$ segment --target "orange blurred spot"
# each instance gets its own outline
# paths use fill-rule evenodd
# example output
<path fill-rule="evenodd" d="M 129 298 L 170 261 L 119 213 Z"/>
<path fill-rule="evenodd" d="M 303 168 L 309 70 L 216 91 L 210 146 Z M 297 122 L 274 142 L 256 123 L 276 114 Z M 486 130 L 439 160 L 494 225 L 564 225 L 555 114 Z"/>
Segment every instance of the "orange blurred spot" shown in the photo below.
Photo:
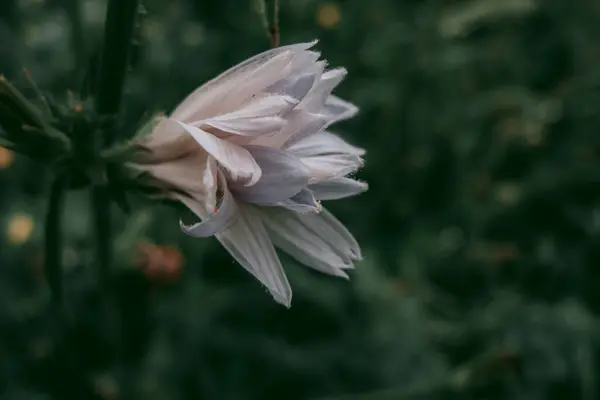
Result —
<path fill-rule="evenodd" d="M 327 3 L 319 6 L 317 14 L 317 19 L 320 26 L 326 28 L 332 28 L 336 26 L 339 22 L 341 18 L 339 7 L 336 5 L 331 3 Z"/>
<path fill-rule="evenodd" d="M 178 249 L 174 247 L 165 245 L 158 245 L 148 242 L 141 242 L 138 246 L 134 263 L 146 276 L 151 281 L 163 284 L 168 284 L 173 282 L 180 277 L 184 260 L 182 255 Z"/>
<path fill-rule="evenodd" d="M 0 146 L 0 169 L 8 168 L 12 164 L 14 157 L 13 153 L 9 150 L 5 148 Z"/>
<path fill-rule="evenodd" d="M 9 240 L 12 244 L 19 245 L 24 243 L 28 241 L 32 234 L 34 229 L 34 222 L 31 216 L 21 213 L 17 213 L 9 220 L 8 224 L 7 235 Z"/>

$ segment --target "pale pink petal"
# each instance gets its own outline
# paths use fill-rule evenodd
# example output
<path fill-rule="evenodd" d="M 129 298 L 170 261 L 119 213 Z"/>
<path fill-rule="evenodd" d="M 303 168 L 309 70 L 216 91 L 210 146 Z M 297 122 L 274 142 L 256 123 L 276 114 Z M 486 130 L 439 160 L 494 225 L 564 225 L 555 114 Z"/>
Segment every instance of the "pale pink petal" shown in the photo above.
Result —
<path fill-rule="evenodd" d="M 303 217 L 293 212 L 279 209 L 262 208 L 263 220 L 273 242 L 276 246 L 290 255 L 300 262 L 321 272 L 340 277 L 349 278 L 343 270 L 353 268 L 351 260 L 342 258 L 323 238 L 317 235 L 302 221 Z"/>
<path fill-rule="evenodd" d="M 253 209 L 248 206 L 240 207 L 240 215 L 227 230 L 216 235 L 217 238 L 225 248 L 241 265 L 267 288 L 276 301 L 289 308 L 291 304 L 292 291 L 282 266 L 259 214 Z"/>
<path fill-rule="evenodd" d="M 283 115 L 290 111 L 297 103 L 295 99 L 289 96 L 279 95 L 262 95 L 257 97 L 242 108 L 236 111 L 211 118 L 201 121 L 196 121 L 189 124 L 196 126 L 208 125 L 225 132 L 245 136 L 254 136 L 267 134 L 277 132 L 282 128 L 285 122 Z"/>
<path fill-rule="evenodd" d="M 148 172 L 156 179 L 161 182 L 164 189 L 188 193 L 194 198 L 214 208 L 216 200 L 217 182 L 216 164 L 214 158 L 199 148 L 194 152 L 189 152 L 186 156 L 173 160 L 157 164 L 143 165 L 133 165 L 133 168 Z"/>
<path fill-rule="evenodd" d="M 327 154 L 325 155 L 321 155 L 301 158 L 302 162 L 311 170 L 311 179 L 310 183 L 313 184 L 325 180 L 340 178 L 358 170 L 362 167 L 364 161 L 360 157 L 350 154 Z"/>
<path fill-rule="evenodd" d="M 260 146 L 246 146 L 246 148 L 260 168 L 262 172 L 262 176 L 254 185 L 244 187 L 240 185 L 233 184 L 232 188 L 237 198 L 250 203 L 265 205 L 272 205 L 290 198 L 297 194 L 308 185 L 309 179 L 309 170 L 299 159 L 290 153 L 283 151 Z"/>
<path fill-rule="evenodd" d="M 325 66 L 325 61 L 314 62 L 310 56 L 312 53 L 306 52 L 301 54 L 308 57 L 297 57 L 299 58 L 303 58 L 306 64 L 294 65 L 298 69 L 292 71 L 289 76 L 277 82 L 266 89 L 267 92 L 271 93 L 284 94 L 292 97 L 298 101 L 301 101 L 320 80 Z"/>
<path fill-rule="evenodd" d="M 254 145 L 259 145 L 277 148 L 281 148 L 290 138 L 301 138 L 319 132 L 327 126 L 328 122 L 324 115 L 310 113 L 299 109 L 293 109 L 287 117 L 287 123 L 282 130 L 274 134 L 261 136 L 250 142 Z"/>
<path fill-rule="evenodd" d="M 149 135 L 139 139 L 138 143 L 150 151 L 142 153 L 136 162 L 145 164 L 160 163 L 176 159 L 188 152 L 193 142 L 189 136 L 180 125 L 169 119 L 163 118 L 157 124 Z"/>
<path fill-rule="evenodd" d="M 302 52 L 314 45 L 316 42 L 298 44 L 276 48 L 257 55 L 235 66 L 198 88 L 181 103 L 174 111 L 172 117 L 185 122 L 204 119 L 224 113 L 231 112 L 242 105 L 254 95 L 262 91 L 267 87 L 282 79 L 290 73 L 293 61 L 297 53 Z"/>
<path fill-rule="evenodd" d="M 307 214 L 299 216 L 300 221 L 306 226 L 315 234 L 327 242 L 329 246 L 335 250 L 340 256 L 346 260 L 361 260 L 362 256 L 360 246 L 354 237 L 342 223 L 333 215 L 327 209 L 323 208 L 319 214 Z"/>
<path fill-rule="evenodd" d="M 276 206 L 280 207 L 297 212 L 302 213 L 310 213 L 308 212 L 316 213 L 320 212 L 322 208 L 320 204 L 315 197 L 313 193 L 310 189 L 306 188 L 301 191 L 296 195 L 288 199 L 283 201 L 276 204 Z"/>
<path fill-rule="evenodd" d="M 340 137 L 329 132 L 324 131 L 318 133 L 298 138 L 296 136 L 284 144 L 284 148 L 298 156 L 305 157 L 327 154 L 346 154 L 358 156 L 362 156 L 367 152 L 363 149 L 350 144 Z"/>
<path fill-rule="evenodd" d="M 335 200 L 350 197 L 359 194 L 368 190 L 368 183 L 358 181 L 350 178 L 343 177 L 330 180 L 322 181 L 309 186 L 309 189 L 314 192 L 314 197 L 318 200 Z"/>
<path fill-rule="evenodd" d="M 179 122 L 184 129 L 190 134 L 201 147 L 215 158 L 227 171 L 231 180 L 249 186 L 255 184 L 260 178 L 262 173 L 260 168 L 250 153 L 245 149 L 237 145 L 217 137 L 198 128 Z"/>
<path fill-rule="evenodd" d="M 335 95 L 330 95 L 325 102 L 324 110 L 323 112 L 327 115 L 330 120 L 330 123 L 332 123 L 348 119 L 354 117 L 359 111 L 358 107 L 353 104 L 343 100 Z"/>
<path fill-rule="evenodd" d="M 320 112 L 325 106 L 325 104 L 334 88 L 342 81 L 347 74 L 346 68 L 335 68 L 322 74 L 320 81 L 316 83 L 310 93 L 306 96 L 298 107 L 310 112 Z"/>
<path fill-rule="evenodd" d="M 220 189 L 223 191 L 223 197 L 215 210 L 207 215 L 206 205 L 194 198 L 177 194 L 174 195 L 203 221 L 190 225 L 186 225 L 180 220 L 180 226 L 183 232 L 194 237 L 209 237 L 221 232 L 228 228 L 235 220 L 238 216 L 238 207 L 227 186 L 226 178 L 223 173 L 218 171 Z"/>

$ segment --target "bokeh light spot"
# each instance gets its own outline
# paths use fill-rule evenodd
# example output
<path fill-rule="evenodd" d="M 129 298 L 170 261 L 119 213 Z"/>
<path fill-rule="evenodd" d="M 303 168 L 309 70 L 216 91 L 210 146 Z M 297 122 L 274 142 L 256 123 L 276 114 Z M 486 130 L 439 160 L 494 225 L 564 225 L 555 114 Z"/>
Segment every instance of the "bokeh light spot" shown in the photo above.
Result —
<path fill-rule="evenodd" d="M 7 231 L 9 240 L 12 244 L 19 245 L 24 243 L 28 241 L 32 234 L 34 229 L 34 220 L 30 215 L 22 213 L 15 213 L 10 219 L 8 223 L 8 227 Z"/>
<path fill-rule="evenodd" d="M 327 3 L 319 6 L 317 17 L 318 22 L 321 27 L 328 28 L 332 28 L 336 26 L 339 22 L 341 17 L 339 8 L 336 4 Z"/>
<path fill-rule="evenodd" d="M 14 157 L 13 153 L 9 150 L 1 146 L 0 147 L 0 169 L 4 169 L 9 167 L 12 165 Z"/>

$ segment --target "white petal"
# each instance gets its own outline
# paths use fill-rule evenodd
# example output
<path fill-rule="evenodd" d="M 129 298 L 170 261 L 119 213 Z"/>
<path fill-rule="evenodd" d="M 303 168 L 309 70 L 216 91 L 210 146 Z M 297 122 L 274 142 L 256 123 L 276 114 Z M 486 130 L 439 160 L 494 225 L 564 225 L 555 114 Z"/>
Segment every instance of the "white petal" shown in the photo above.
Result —
<path fill-rule="evenodd" d="M 302 222 L 313 232 L 327 242 L 330 247 L 343 257 L 353 260 L 361 260 L 362 256 L 360 247 L 356 240 L 344 225 L 334 215 L 324 208 L 319 214 L 306 214 L 299 217 Z"/>
<path fill-rule="evenodd" d="M 232 189 L 235 193 L 236 197 L 246 202 L 265 205 L 271 205 L 289 199 L 297 194 L 308 185 L 309 179 L 309 169 L 296 157 L 288 152 L 261 146 L 246 146 L 246 148 L 259 166 L 262 172 L 261 178 L 254 185 L 243 187 L 239 185 L 232 185 Z"/>
<path fill-rule="evenodd" d="M 238 208 L 236 203 L 227 186 L 226 178 L 222 172 L 218 170 L 219 185 L 223 193 L 223 197 L 216 211 L 206 218 L 206 205 L 200 203 L 195 199 L 186 196 L 176 195 L 176 197 L 195 213 L 203 221 L 190 225 L 186 225 L 180 220 L 180 226 L 183 232 L 194 237 L 209 237 L 221 232 L 228 228 L 235 220 L 238 216 Z"/>
<path fill-rule="evenodd" d="M 306 64 L 296 64 L 294 69 L 289 77 L 282 79 L 266 89 L 267 92 L 288 95 L 299 101 L 301 101 L 320 80 L 325 66 L 325 61 L 317 62 L 312 61 L 311 52 L 306 52 L 301 55 L 298 55 L 299 61 Z"/>
<path fill-rule="evenodd" d="M 304 51 L 314 45 L 316 42 L 304 43 L 275 48 L 257 55 L 231 68 L 212 80 L 204 84 L 185 99 L 174 111 L 172 117 L 185 122 L 204 119 L 224 113 L 231 112 L 243 104 L 254 95 L 283 78 L 291 71 L 293 61 L 297 53 Z"/>
<path fill-rule="evenodd" d="M 293 109 L 287 117 L 287 123 L 280 132 L 270 135 L 261 136 L 250 142 L 254 145 L 259 145 L 277 148 L 281 148 L 286 142 L 292 138 L 301 138 L 319 132 L 327 126 L 328 120 L 323 115 L 310 113 L 299 109 Z"/>
<path fill-rule="evenodd" d="M 309 94 L 304 98 L 299 107 L 310 112 L 320 112 L 325 106 L 326 102 L 334 88 L 342 81 L 347 74 L 347 70 L 344 68 L 336 68 L 323 73 L 320 80 L 313 88 Z"/>
<path fill-rule="evenodd" d="M 192 122 L 190 125 L 199 126 L 206 124 L 222 131 L 234 134 L 246 136 L 253 136 L 267 134 L 279 131 L 283 126 L 285 122 L 282 116 L 289 111 L 297 104 L 296 100 L 289 96 L 275 95 L 263 95 L 256 98 L 240 109 L 236 111 L 205 120 Z"/>
<path fill-rule="evenodd" d="M 329 155 L 323 155 L 308 157 L 302 157 L 301 160 L 311 171 L 311 184 L 313 184 L 323 180 L 329 180 L 343 177 L 361 168 L 363 164 L 362 158 L 349 154 L 331 154 Z"/>
<path fill-rule="evenodd" d="M 350 178 L 343 177 L 330 180 L 322 181 L 309 186 L 309 189 L 313 191 L 314 195 L 317 200 L 335 200 L 353 196 L 359 194 L 368 190 L 368 183 L 358 181 Z"/>
<path fill-rule="evenodd" d="M 182 157 L 190 148 L 191 139 L 180 125 L 173 122 L 172 120 L 164 118 L 155 126 L 150 135 L 143 137 L 138 142 L 150 152 L 141 154 L 139 161 L 147 164 L 155 163 L 161 163 Z"/>
<path fill-rule="evenodd" d="M 317 155 L 343 153 L 358 156 L 362 156 L 367 152 L 363 149 L 350 144 L 340 137 L 329 132 L 320 132 L 300 138 L 294 137 L 284 145 L 285 149 L 301 157 L 307 157 Z"/>
<path fill-rule="evenodd" d="M 262 208 L 263 219 L 272 239 L 274 244 L 300 262 L 321 272 L 332 275 L 341 277 L 348 278 L 343 269 L 353 268 L 352 262 L 348 259 L 345 260 L 332 249 L 323 238 L 318 236 L 305 225 L 302 220 L 303 216 L 299 216 L 295 213 L 290 211 Z"/>
<path fill-rule="evenodd" d="M 240 209 L 240 217 L 225 231 L 216 235 L 217 239 L 240 264 L 266 287 L 273 296 L 276 301 L 289 308 L 291 304 L 292 291 L 282 266 L 266 230 L 257 211 L 246 206 Z"/>
<path fill-rule="evenodd" d="M 325 102 L 324 112 L 330 119 L 330 123 L 332 123 L 352 118 L 357 114 L 359 110 L 358 107 L 353 104 L 343 100 L 335 95 L 330 95 Z"/>
<path fill-rule="evenodd" d="M 283 201 L 276 204 L 276 206 L 282 207 L 296 212 L 302 213 L 306 213 L 311 212 L 316 213 L 320 212 L 322 208 L 321 206 L 310 189 L 306 188 L 301 191 L 296 195 L 288 199 Z"/>
<path fill-rule="evenodd" d="M 187 193 L 195 199 L 213 208 L 215 207 L 217 186 L 217 177 L 216 164 L 214 158 L 198 147 L 197 151 L 193 151 L 181 158 L 156 164 L 148 165 L 134 166 L 141 170 L 150 173 L 153 177 L 161 182 L 163 187 L 167 190 L 174 189 L 178 191 Z"/>
<path fill-rule="evenodd" d="M 184 129 L 195 139 L 197 143 L 216 159 L 227 171 L 234 182 L 240 182 L 249 186 L 254 184 L 261 178 L 261 169 L 247 150 L 237 145 L 221 139 L 198 128 L 179 122 Z"/>

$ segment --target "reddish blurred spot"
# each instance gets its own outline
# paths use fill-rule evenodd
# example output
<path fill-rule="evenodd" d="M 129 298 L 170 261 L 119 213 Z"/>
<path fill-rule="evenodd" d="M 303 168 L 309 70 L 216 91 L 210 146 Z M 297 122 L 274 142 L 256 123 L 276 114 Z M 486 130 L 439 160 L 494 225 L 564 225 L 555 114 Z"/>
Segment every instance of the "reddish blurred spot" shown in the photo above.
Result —
<path fill-rule="evenodd" d="M 84 109 L 83 108 L 82 104 L 76 104 L 73 108 L 74 111 L 79 113 L 80 112 Z"/>
<path fill-rule="evenodd" d="M 150 281 L 162 284 L 168 284 L 174 282 L 180 277 L 184 260 L 180 251 L 174 247 L 166 245 L 156 245 L 149 242 L 141 242 L 138 245 L 134 260 L 134 264 L 143 272 Z"/>

